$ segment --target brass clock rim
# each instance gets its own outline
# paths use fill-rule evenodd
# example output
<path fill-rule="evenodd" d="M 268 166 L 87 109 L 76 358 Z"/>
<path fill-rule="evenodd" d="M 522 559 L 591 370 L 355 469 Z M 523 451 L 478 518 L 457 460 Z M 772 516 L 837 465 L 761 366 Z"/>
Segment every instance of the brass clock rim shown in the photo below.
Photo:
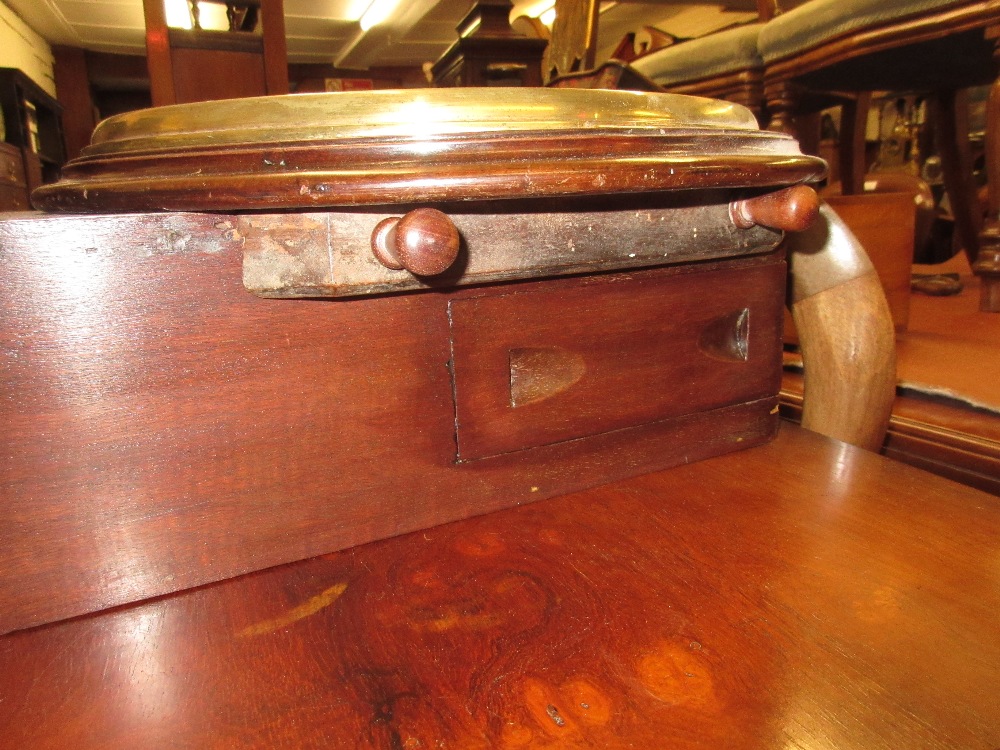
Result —
<path fill-rule="evenodd" d="M 356 169 L 300 171 L 282 169 L 274 172 L 203 172 L 197 175 L 97 174 L 43 186 L 32 194 L 34 204 L 42 210 L 84 212 L 153 211 L 218 211 L 229 212 L 324 209 L 402 204 L 425 205 L 513 200 L 525 200 L 697 190 L 757 190 L 818 180 L 825 174 L 825 162 L 812 156 L 780 157 L 721 155 L 688 163 L 652 159 L 600 160 L 574 160 L 536 165 L 531 171 L 493 170 L 467 165 L 462 168 L 423 168 L 417 163 L 390 171 Z"/>
<path fill-rule="evenodd" d="M 100 125 L 89 148 L 63 168 L 61 181 L 37 189 L 32 196 L 35 207 L 52 211 L 204 210 L 211 211 L 297 210 L 423 202 L 482 201 L 725 188 L 769 188 L 818 179 L 826 172 L 823 161 L 800 153 L 796 140 L 784 134 L 760 130 L 751 113 L 737 104 L 672 94 L 568 89 L 430 89 L 424 90 L 269 97 L 171 106 L 121 115 Z M 409 134 L 393 130 L 405 122 L 406 102 L 441 108 L 433 127 L 411 129 Z M 367 120 L 349 107 L 333 107 L 337 102 L 370 109 L 374 103 L 400 105 L 389 113 L 379 110 Z M 294 126 L 277 115 L 292 104 L 303 112 Z M 535 106 L 534 115 L 518 120 L 518 107 Z M 240 128 L 233 125 L 238 112 L 250 117 Z M 334 110 L 340 111 L 336 123 L 322 120 Z M 485 101 L 492 107 L 470 110 L 470 104 Z"/>
<path fill-rule="evenodd" d="M 540 135 L 573 132 L 668 132 L 675 129 L 708 129 L 750 132 L 758 129 L 752 112 L 738 104 L 677 94 L 603 90 L 527 88 L 454 88 L 322 93 L 249 98 L 175 105 L 131 112 L 110 118 L 99 125 L 83 155 L 94 156 L 193 148 L 226 148 L 263 143 L 330 142 L 392 138 L 425 142 L 462 135 L 536 133 Z"/>

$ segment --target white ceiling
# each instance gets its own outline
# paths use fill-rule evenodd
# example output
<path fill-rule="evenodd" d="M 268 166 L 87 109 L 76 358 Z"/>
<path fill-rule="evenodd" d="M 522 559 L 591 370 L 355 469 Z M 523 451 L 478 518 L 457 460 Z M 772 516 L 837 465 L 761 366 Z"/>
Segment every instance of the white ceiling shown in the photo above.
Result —
<path fill-rule="evenodd" d="M 417 65 L 437 59 L 457 38 L 455 27 L 472 5 L 474 0 L 402 0 L 391 21 L 362 35 L 357 21 L 369 0 L 284 0 L 285 18 L 290 62 L 338 63 L 344 68 L 365 68 L 375 65 Z M 145 54 L 142 0 L 3 0 L 50 43 L 108 52 Z M 641 0 L 619 0 L 601 14 L 599 58 L 605 58 L 627 31 L 637 31 L 648 24 L 681 36 L 698 36 L 730 24 L 753 18 L 754 0 L 729 0 L 726 5 L 739 10 L 732 12 L 717 4 L 688 0 L 687 4 Z M 539 0 L 513 0 L 516 9 L 536 5 Z"/>

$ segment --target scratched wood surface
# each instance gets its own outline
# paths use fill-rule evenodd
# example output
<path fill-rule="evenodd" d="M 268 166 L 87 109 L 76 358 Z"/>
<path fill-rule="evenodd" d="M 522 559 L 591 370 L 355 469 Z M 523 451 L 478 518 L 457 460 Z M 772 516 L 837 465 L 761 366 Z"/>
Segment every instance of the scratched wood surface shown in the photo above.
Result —
<path fill-rule="evenodd" d="M 0 748 L 23 750 L 42 748 L 583 748 L 955 748 L 992 750 L 1000 745 L 1000 622 L 1000 507 L 993 497 L 787 425 L 768 445 L 246 576 L 240 579 L 0 638 Z"/>
<path fill-rule="evenodd" d="M 154 108 L 105 120 L 85 153 L 65 166 L 59 183 L 34 192 L 34 205 L 41 210 L 78 212 L 185 210 L 226 211 L 310 209 L 337 207 L 614 195 L 712 188 L 771 189 L 821 179 L 827 168 L 822 160 L 801 154 L 788 135 L 755 130 L 745 110 L 709 100 L 632 92 L 508 89 L 501 108 L 490 90 L 439 88 L 420 93 L 362 92 L 190 104 L 161 114 Z"/>
<path fill-rule="evenodd" d="M 439 206 L 460 236 L 459 253 L 443 263 L 443 273 L 419 276 L 407 270 L 387 268 L 371 251 L 376 226 L 391 217 L 412 216 L 412 206 L 399 206 L 356 212 L 252 214 L 238 216 L 233 224 L 244 250 L 244 285 L 254 293 L 273 298 L 332 297 L 445 287 L 638 268 L 764 253 L 774 249 L 781 240 L 781 232 L 764 228 L 783 224 L 736 228 L 730 217 L 729 203 L 740 193 L 721 191 L 689 191 L 681 195 L 662 194 L 625 200 L 606 196 L 599 200 L 531 201 L 485 204 Z"/>
<path fill-rule="evenodd" d="M 448 301 L 545 288 L 547 304 L 507 342 L 512 348 L 546 346 L 543 325 L 566 315 L 559 290 L 589 290 L 595 303 L 585 314 L 596 330 L 607 316 L 631 316 L 629 286 L 724 273 L 689 305 L 694 309 L 720 299 L 726 312 L 752 307 L 755 327 L 776 319 L 760 301 L 780 299 L 783 278 L 781 254 L 658 270 L 334 302 L 261 299 L 243 289 L 241 244 L 230 218 L 199 213 L 115 216 L 24 216 L 0 221 L 0 491 L 5 515 L 0 527 L 0 633 L 165 593 L 742 447 L 767 440 L 775 430 L 780 342 L 753 338 L 749 360 L 727 365 L 733 376 L 717 388 L 711 411 L 696 391 L 654 380 L 629 386 L 635 393 L 671 392 L 669 408 L 594 429 L 583 414 L 554 444 L 457 465 Z M 634 330 L 618 338 L 623 373 L 649 355 Z M 574 341 L 570 346 L 586 367 L 595 353 Z M 752 292 L 740 287 L 741 269 L 756 282 Z M 662 302 L 647 294 L 643 320 Z M 749 386 L 770 383 L 770 395 Z M 705 358 L 691 346 L 687 356 Z"/>

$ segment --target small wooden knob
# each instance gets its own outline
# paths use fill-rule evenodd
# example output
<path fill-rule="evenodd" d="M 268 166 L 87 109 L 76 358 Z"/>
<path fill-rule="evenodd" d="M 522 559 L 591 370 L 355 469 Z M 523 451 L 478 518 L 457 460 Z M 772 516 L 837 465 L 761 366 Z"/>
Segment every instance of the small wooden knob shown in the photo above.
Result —
<path fill-rule="evenodd" d="M 418 276 L 432 276 L 445 272 L 455 261 L 459 252 L 460 239 L 458 231 L 452 221 L 441 211 L 429 208 L 419 208 L 409 212 L 402 217 L 390 217 L 377 224 L 372 235 L 372 250 L 377 259 L 386 267 L 396 270 L 405 269 Z"/>
<path fill-rule="evenodd" d="M 758 225 L 782 231 L 798 232 L 807 229 L 817 218 L 819 211 L 819 199 L 815 191 L 811 187 L 804 185 L 796 185 L 782 190 L 742 200 L 734 201 L 730 204 L 730 215 L 734 224 L 743 230 Z"/>

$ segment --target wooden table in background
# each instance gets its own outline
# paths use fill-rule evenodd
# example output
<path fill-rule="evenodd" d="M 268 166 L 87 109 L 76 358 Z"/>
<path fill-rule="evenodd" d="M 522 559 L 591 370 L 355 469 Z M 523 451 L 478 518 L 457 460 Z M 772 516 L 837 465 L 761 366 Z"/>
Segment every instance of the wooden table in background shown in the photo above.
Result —
<path fill-rule="evenodd" d="M 789 748 L 1000 748 L 1000 505 L 996 498 L 787 425 L 776 441 L 765 446 L 364 546 L 158 599 L 0 638 L 0 748 L 478 748 L 482 747 Z"/>

